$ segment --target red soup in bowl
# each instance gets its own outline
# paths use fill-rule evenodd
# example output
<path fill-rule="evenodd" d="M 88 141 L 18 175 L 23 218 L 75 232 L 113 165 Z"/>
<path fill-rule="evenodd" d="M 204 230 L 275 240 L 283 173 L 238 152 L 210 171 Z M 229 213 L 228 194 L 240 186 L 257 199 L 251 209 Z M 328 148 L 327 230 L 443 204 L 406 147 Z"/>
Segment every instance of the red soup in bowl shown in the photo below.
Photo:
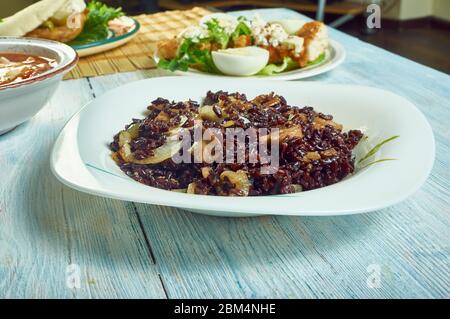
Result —
<path fill-rule="evenodd" d="M 28 54 L 20 53 L 0 52 L 0 86 L 13 83 L 19 82 L 23 80 L 31 78 L 40 74 L 44 73 L 57 66 L 57 61 L 46 57 Z"/>

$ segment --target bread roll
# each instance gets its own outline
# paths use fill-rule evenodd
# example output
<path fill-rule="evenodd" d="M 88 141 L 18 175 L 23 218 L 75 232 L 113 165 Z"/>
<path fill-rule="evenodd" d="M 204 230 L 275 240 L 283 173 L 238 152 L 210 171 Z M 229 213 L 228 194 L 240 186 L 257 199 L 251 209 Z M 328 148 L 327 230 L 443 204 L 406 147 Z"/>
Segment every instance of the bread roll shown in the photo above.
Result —
<path fill-rule="evenodd" d="M 43 0 L 33 4 L 11 16 L 3 19 L 0 23 L 0 36 L 15 36 L 20 37 L 37 28 L 45 21 L 51 17 L 63 6 L 70 0 Z"/>
<path fill-rule="evenodd" d="M 42 38 L 50 40 L 57 41 L 65 43 L 69 42 L 74 39 L 82 32 L 85 22 L 87 18 L 87 12 L 78 13 L 71 16 L 71 20 L 72 19 L 77 22 L 60 26 L 56 26 L 52 28 L 43 27 L 39 27 L 30 32 L 25 35 L 27 37 Z"/>

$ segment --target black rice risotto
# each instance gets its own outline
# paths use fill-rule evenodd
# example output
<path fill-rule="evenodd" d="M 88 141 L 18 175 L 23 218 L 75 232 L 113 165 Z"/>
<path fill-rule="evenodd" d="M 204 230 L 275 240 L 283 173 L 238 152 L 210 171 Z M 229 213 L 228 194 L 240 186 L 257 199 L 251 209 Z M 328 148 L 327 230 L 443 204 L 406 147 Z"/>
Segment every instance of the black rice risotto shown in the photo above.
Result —
<path fill-rule="evenodd" d="M 244 94 L 208 91 L 201 105 L 196 101 L 172 102 L 159 97 L 148 106 L 148 115 L 143 119 L 135 119 L 115 136 L 110 146 L 113 152 L 112 156 L 123 172 L 140 183 L 163 189 L 198 194 L 230 196 L 250 196 L 291 193 L 319 188 L 336 183 L 354 172 L 355 161 L 352 151 L 364 135 L 358 130 L 342 131 L 342 125 L 334 122 L 332 116 L 317 112 L 311 107 L 296 107 L 288 105 L 284 97 L 273 94 L 260 95 L 249 101 Z M 261 170 L 262 162 L 248 162 L 249 139 L 246 139 L 244 145 L 237 145 L 236 150 L 243 146 L 246 150 L 244 162 L 227 163 L 222 161 L 212 162 L 206 159 L 196 164 L 193 159 L 189 162 L 175 163 L 172 156 L 181 153 L 180 131 L 188 132 L 193 136 L 194 124 L 201 120 L 201 131 L 213 127 L 224 133 L 229 128 L 278 128 L 279 136 L 279 167 L 273 174 L 263 174 Z M 196 150 L 196 144 L 193 139 L 189 156 L 193 158 Z"/>

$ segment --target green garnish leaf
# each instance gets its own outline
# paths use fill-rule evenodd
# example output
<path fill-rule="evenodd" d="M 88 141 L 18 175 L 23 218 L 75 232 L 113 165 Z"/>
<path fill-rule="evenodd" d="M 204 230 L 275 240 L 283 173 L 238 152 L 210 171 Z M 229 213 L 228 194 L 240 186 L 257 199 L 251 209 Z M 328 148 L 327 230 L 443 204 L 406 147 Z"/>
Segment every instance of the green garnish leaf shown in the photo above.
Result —
<path fill-rule="evenodd" d="M 398 160 L 395 158 L 384 158 L 386 159 L 382 159 L 371 162 L 362 167 L 358 168 L 360 169 L 363 169 L 374 164 L 382 162 L 389 161 Z"/>
<path fill-rule="evenodd" d="M 86 22 L 83 28 L 83 30 L 77 38 L 69 43 L 71 45 L 81 45 L 90 43 L 106 39 L 108 36 L 109 31 L 108 26 L 109 21 L 124 15 L 124 13 L 121 8 L 114 8 L 107 6 L 107 5 L 95 0 L 91 0 L 87 5 L 87 8 L 89 11 Z"/>
<path fill-rule="evenodd" d="M 368 152 L 365 156 L 358 161 L 358 164 L 366 160 L 376 154 L 380 149 L 383 145 L 389 142 L 398 138 L 400 136 L 398 135 L 394 136 L 393 136 L 387 139 L 386 139 L 375 146 L 370 150 Z"/>
<path fill-rule="evenodd" d="M 283 72 L 284 71 L 295 68 L 297 66 L 298 68 L 298 64 L 289 57 L 285 57 L 282 64 L 280 65 L 273 64 L 269 64 L 262 69 L 258 74 L 259 75 L 263 75 L 268 76 Z"/>

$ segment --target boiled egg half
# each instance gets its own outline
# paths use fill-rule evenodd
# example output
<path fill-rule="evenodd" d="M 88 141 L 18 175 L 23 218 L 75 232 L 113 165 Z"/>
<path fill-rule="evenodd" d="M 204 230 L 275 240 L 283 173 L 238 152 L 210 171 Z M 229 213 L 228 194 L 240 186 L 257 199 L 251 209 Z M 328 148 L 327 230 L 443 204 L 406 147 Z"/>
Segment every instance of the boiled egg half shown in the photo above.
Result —
<path fill-rule="evenodd" d="M 235 76 L 249 76 L 257 73 L 267 65 L 269 58 L 269 51 L 260 47 L 252 46 L 240 48 L 232 48 L 215 51 L 212 52 L 212 58 L 215 65 L 223 74 Z"/>

